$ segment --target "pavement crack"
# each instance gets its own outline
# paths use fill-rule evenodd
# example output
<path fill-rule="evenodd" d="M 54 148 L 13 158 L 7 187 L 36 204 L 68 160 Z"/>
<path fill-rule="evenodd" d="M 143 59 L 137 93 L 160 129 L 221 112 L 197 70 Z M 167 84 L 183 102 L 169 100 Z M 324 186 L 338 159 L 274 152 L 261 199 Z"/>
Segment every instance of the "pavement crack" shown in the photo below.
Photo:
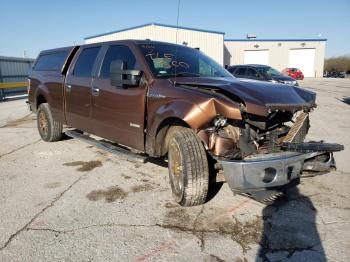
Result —
<path fill-rule="evenodd" d="M 31 231 L 47 231 L 52 232 L 58 234 L 67 233 L 64 231 L 62 231 L 49 228 L 34 228 L 28 227 L 24 230 Z"/>
<path fill-rule="evenodd" d="M 194 234 L 197 237 L 199 237 L 194 233 L 215 233 L 225 235 L 232 235 L 232 232 L 228 231 L 212 229 L 200 230 L 199 231 L 195 230 L 192 228 L 183 226 L 167 224 L 156 224 L 156 226 L 166 229 L 176 230 L 180 231 Z"/>
<path fill-rule="evenodd" d="M 41 139 L 39 139 L 31 143 L 27 144 L 26 144 L 15 149 L 11 151 L 4 154 L 0 155 L 0 158 L 5 156 L 8 155 L 9 155 L 22 149 L 35 144 L 41 141 Z"/>
<path fill-rule="evenodd" d="M 220 258 L 220 257 L 217 256 L 212 254 L 208 254 L 210 258 L 210 261 L 217 262 L 225 262 L 225 260 Z"/>
<path fill-rule="evenodd" d="M 155 227 L 156 225 L 138 224 L 119 224 L 111 223 L 107 223 L 105 224 L 96 224 L 90 225 L 83 227 L 76 228 L 64 231 L 64 233 L 69 233 L 81 230 L 90 229 L 88 228 L 102 227 L 100 228 L 107 227 Z"/>
<path fill-rule="evenodd" d="M 63 230 L 54 229 L 50 228 L 34 228 L 30 227 L 26 228 L 26 230 L 31 231 L 48 231 L 53 233 L 62 234 L 72 233 L 81 230 L 83 230 L 91 228 L 95 228 L 114 227 L 158 227 L 157 225 L 137 224 L 121 224 L 107 223 L 105 224 L 95 224 L 82 227 L 75 228 Z"/>
<path fill-rule="evenodd" d="M 193 233 L 200 241 L 200 248 L 202 252 L 204 251 L 205 243 L 204 235 L 204 231 L 203 230 L 199 231 L 197 230 L 198 224 L 198 218 L 203 214 L 204 210 L 204 206 L 203 204 L 200 210 L 196 216 L 194 220 L 192 228 L 193 228 Z"/>
<path fill-rule="evenodd" d="M 30 121 L 35 119 L 28 119 L 29 116 L 32 115 L 32 112 L 29 112 L 28 114 L 18 119 L 17 119 L 10 121 L 9 120 L 10 117 L 8 117 L 5 119 L 1 120 L 0 124 L 0 128 L 3 128 L 16 126 L 26 120 L 28 120 Z"/>
<path fill-rule="evenodd" d="M 7 247 L 12 241 L 12 240 L 22 232 L 26 230 L 36 219 L 48 209 L 53 206 L 57 201 L 61 199 L 63 195 L 67 192 L 77 183 L 83 178 L 89 174 L 87 173 L 78 178 L 63 191 L 57 196 L 55 197 L 53 201 L 52 201 L 45 207 L 42 210 L 32 217 L 32 219 L 28 222 L 21 228 L 11 235 L 2 247 L 0 247 L 0 251 L 1 251 Z"/>

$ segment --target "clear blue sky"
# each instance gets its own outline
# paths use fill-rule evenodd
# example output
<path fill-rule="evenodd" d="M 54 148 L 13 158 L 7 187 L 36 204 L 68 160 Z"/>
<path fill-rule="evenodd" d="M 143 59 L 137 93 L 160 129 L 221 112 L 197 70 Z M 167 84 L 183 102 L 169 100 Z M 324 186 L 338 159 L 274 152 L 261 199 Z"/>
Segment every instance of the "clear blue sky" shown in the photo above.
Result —
<path fill-rule="evenodd" d="M 176 25 L 177 11 L 177 0 L 150 0 L 146 1 L 136 0 L 125 1 L 109 0 L 18 0 L 2 0 L 0 4 L 0 55 L 11 56 L 22 56 L 25 49 L 28 57 L 35 57 L 40 50 L 82 43 L 85 37 L 110 31 L 152 22 Z M 254 0 L 246 1 L 242 0 L 220 1 L 181 0 L 179 25 L 184 26 L 225 32 L 225 38 L 244 38 L 247 33 L 256 33 L 258 38 L 318 38 L 320 33 L 322 38 L 327 38 L 326 57 L 350 54 L 350 0 L 283 0 Z"/>

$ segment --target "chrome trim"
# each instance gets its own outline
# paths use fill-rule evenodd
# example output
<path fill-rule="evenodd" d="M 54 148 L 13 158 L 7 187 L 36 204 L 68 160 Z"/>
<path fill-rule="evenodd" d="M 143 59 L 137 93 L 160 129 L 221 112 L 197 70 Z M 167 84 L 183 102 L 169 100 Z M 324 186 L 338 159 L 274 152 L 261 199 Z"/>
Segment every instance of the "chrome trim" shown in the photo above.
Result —
<path fill-rule="evenodd" d="M 237 191 L 241 192 L 259 190 L 263 190 L 268 188 L 281 186 L 289 184 L 292 181 L 300 177 L 303 168 L 304 160 L 310 157 L 310 154 L 304 154 L 289 152 L 283 152 L 279 153 L 274 153 L 262 155 L 255 155 L 244 160 L 238 161 L 231 160 L 229 161 L 222 161 L 224 175 L 232 191 Z M 267 183 L 263 182 L 264 171 L 269 168 L 276 169 L 276 177 L 271 182 Z"/>
<path fill-rule="evenodd" d="M 99 88 L 93 87 L 92 88 L 92 95 L 95 96 L 99 96 L 100 90 Z"/>
<path fill-rule="evenodd" d="M 130 121 L 130 125 L 129 123 L 130 127 L 134 127 L 138 128 L 142 127 L 138 124 L 132 123 Z"/>

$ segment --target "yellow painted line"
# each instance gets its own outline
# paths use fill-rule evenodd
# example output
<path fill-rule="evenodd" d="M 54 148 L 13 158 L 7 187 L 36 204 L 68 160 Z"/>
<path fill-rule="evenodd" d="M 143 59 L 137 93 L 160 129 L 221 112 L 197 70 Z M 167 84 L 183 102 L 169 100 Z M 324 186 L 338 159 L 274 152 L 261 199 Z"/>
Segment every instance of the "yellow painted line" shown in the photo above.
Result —
<path fill-rule="evenodd" d="M 8 82 L 4 83 L 0 83 L 0 89 L 15 88 L 22 88 L 27 87 L 28 83 L 26 82 Z"/>

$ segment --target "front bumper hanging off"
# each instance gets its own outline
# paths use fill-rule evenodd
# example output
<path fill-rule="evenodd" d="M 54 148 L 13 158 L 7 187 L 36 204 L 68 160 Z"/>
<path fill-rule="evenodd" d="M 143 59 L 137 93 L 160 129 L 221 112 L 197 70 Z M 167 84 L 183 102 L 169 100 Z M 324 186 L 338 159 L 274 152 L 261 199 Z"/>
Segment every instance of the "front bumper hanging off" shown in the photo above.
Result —
<path fill-rule="evenodd" d="M 325 171 L 336 165 L 333 156 L 332 151 L 338 151 L 343 150 L 343 146 L 337 144 L 336 150 L 332 150 L 328 147 L 326 151 L 308 150 L 305 150 L 306 146 L 302 147 L 302 152 L 296 152 L 297 150 L 266 154 L 254 155 L 239 161 L 231 160 L 226 160 L 221 162 L 223 169 L 225 178 L 229 185 L 232 191 L 242 193 L 247 192 L 267 190 L 287 185 L 300 178 L 303 170 L 314 171 Z M 333 145 L 335 144 L 313 143 L 311 148 L 320 148 L 324 150 L 327 145 Z M 324 156 L 321 161 L 317 158 L 320 156 Z M 323 145 L 322 147 L 315 147 L 316 144 Z"/>
<path fill-rule="evenodd" d="M 247 192 L 266 189 L 285 185 L 295 179 L 299 178 L 302 171 L 304 161 L 308 156 L 305 154 L 284 152 L 282 153 L 274 154 L 274 153 L 263 155 L 257 155 L 249 159 L 246 159 L 242 161 L 222 161 L 224 175 L 232 191 L 239 192 Z"/>

